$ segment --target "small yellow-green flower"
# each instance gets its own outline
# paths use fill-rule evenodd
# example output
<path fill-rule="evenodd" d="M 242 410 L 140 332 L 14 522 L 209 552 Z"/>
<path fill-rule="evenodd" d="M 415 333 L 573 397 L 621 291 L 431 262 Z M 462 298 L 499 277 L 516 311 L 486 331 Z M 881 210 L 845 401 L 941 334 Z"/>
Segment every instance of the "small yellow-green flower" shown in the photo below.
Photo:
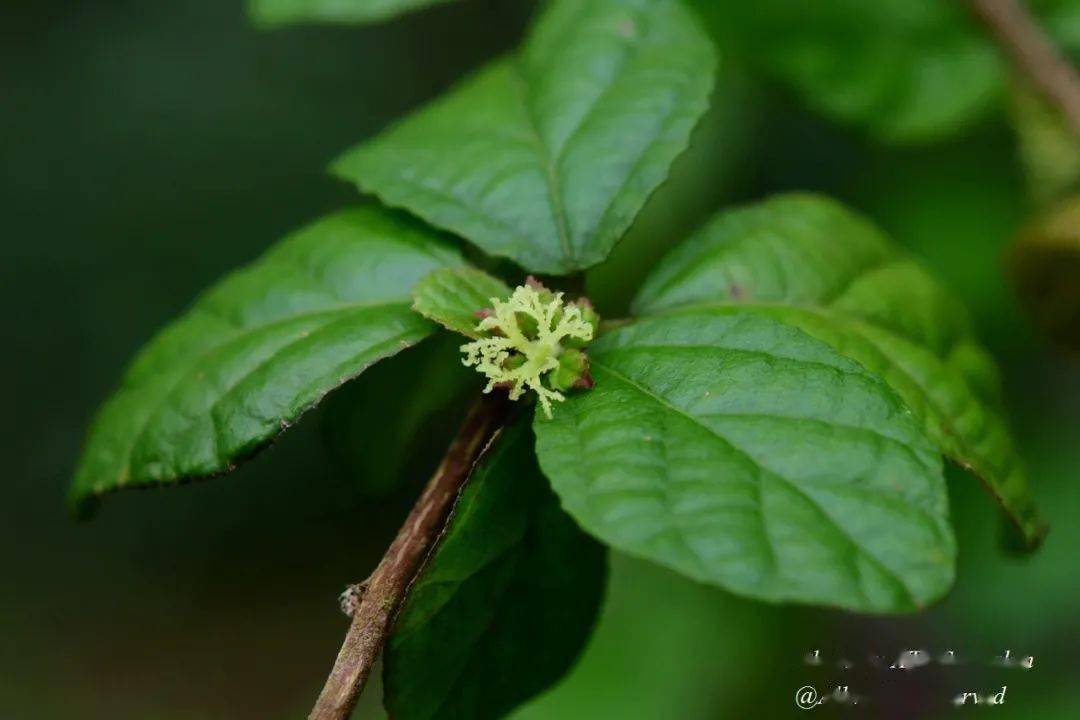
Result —
<path fill-rule="evenodd" d="M 553 293 L 531 278 L 525 284 L 516 288 L 508 300 L 491 299 L 492 307 L 477 324 L 476 329 L 483 337 L 461 346 L 466 367 L 473 367 L 489 379 L 484 392 L 489 392 L 496 387 L 506 387 L 511 400 L 517 400 L 528 390 L 535 390 L 542 409 L 549 419 L 552 415 L 552 402 L 566 399 L 560 391 L 576 386 L 589 386 L 588 360 L 580 348 L 594 338 L 596 315 L 587 301 L 564 303 L 563 293 Z"/>

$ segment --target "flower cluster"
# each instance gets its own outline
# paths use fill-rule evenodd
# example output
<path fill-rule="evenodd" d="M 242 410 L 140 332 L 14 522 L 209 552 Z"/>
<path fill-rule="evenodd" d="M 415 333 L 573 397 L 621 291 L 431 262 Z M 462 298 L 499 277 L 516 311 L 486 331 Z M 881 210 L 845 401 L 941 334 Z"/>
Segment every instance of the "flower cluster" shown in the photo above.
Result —
<path fill-rule="evenodd" d="M 565 400 L 562 392 L 573 387 L 591 387 L 587 357 L 580 349 L 594 337 L 599 318 L 585 298 L 571 303 L 564 302 L 562 293 L 553 293 L 530 276 L 525 284 L 516 288 L 508 300 L 491 299 L 492 309 L 479 312 L 481 319 L 475 328 L 480 338 L 461 347 L 466 367 L 474 367 L 488 379 L 485 393 L 499 386 L 508 390 L 510 399 L 517 400 L 529 389 L 535 391 L 543 411 L 549 419 L 552 415 L 552 402 Z"/>

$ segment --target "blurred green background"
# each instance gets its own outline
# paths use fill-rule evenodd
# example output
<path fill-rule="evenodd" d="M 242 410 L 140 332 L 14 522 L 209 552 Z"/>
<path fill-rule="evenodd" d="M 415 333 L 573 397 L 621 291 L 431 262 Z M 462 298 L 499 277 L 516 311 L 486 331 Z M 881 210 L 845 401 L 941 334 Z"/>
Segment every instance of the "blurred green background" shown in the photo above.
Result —
<path fill-rule="evenodd" d="M 337 153 L 450 85 L 457 77 L 515 44 L 530 16 L 529 2 L 468 0 L 372 27 L 254 31 L 237 0 L 93 0 L 0 1 L 0 201 L 3 205 L 0 286 L 4 325 L 1 439 L 7 462 L 0 525 L 0 718 L 142 719 L 295 718 L 306 714 L 346 628 L 335 595 L 370 570 L 402 519 L 431 454 L 411 447 L 404 490 L 380 499 L 362 494 L 354 474 L 366 470 L 329 451 L 317 412 L 232 478 L 174 489 L 117 495 L 88 524 L 71 521 L 62 502 L 88 420 L 133 352 L 207 284 L 317 214 L 360 199 L 322 170 Z M 950 478 L 960 551 L 957 587 L 941 604 L 914 618 L 872 618 L 810 608 L 780 608 L 744 601 L 637 561 L 615 557 L 607 607 L 585 656 L 563 683 L 519 711 L 521 719 L 795 717 L 794 691 L 807 683 L 826 691 L 844 676 L 834 668 L 804 665 L 807 650 L 865 665 L 868 653 L 893 654 L 904 648 L 953 649 L 969 662 L 954 673 L 928 672 L 896 682 L 880 672 L 852 675 L 851 690 L 875 695 L 871 717 L 911 717 L 960 691 L 1010 687 L 994 717 L 1080 718 L 1080 564 L 1080 367 L 1054 354 L 1021 313 L 1003 272 L 1003 251 L 1030 211 L 1013 137 L 1000 115 L 950 141 L 893 149 L 809 115 L 789 95 L 725 61 L 712 111 L 695 134 L 694 143 L 609 263 L 590 273 L 589 291 L 609 315 L 618 313 L 652 261 L 720 206 L 794 188 L 826 191 L 869 213 L 965 297 L 1003 370 L 1013 423 L 1053 529 L 1043 550 L 1027 559 L 1008 552 L 997 509 L 976 481 L 957 472 Z M 1037 658 L 1032 671 L 994 669 L 986 663 L 1005 650 Z M 345 391 L 378 407 L 395 402 L 373 381 Z M 455 419 L 449 410 L 424 441 L 437 449 Z M 378 687 L 366 693 L 356 717 L 378 717 Z M 379 380 L 407 377 L 408 368 L 390 369 Z"/>

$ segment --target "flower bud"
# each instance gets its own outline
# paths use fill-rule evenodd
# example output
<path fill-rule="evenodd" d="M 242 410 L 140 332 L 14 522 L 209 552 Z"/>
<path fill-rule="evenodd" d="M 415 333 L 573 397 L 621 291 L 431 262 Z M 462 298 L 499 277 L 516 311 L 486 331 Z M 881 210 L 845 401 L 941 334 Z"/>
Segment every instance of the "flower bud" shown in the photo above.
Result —
<path fill-rule="evenodd" d="M 550 374 L 549 381 L 551 388 L 558 391 L 566 391 L 578 386 L 579 382 L 588 375 L 589 361 L 587 355 L 580 350 L 570 348 L 565 350 L 559 357 L 558 367 Z"/>

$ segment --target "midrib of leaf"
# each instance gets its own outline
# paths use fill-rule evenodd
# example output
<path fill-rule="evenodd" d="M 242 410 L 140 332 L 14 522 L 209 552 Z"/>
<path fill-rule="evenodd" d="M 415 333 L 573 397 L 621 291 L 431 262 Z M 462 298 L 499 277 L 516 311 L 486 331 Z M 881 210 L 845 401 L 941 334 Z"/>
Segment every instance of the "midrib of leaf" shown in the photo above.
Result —
<path fill-rule="evenodd" d="M 822 505 L 794 482 L 759 464 L 757 460 L 717 431 L 661 396 L 594 357 L 590 366 L 613 376 L 631 388 L 674 413 L 688 420 L 721 442 L 732 451 L 750 463 L 757 471 L 759 479 L 758 488 L 759 514 L 762 518 L 762 528 L 773 564 L 780 571 L 776 563 L 775 551 L 769 539 L 764 507 L 760 490 L 763 479 L 770 478 L 779 482 L 806 500 L 848 544 L 856 557 L 863 556 L 867 558 L 902 590 L 913 607 L 920 607 L 912 591 L 891 568 L 887 567 L 876 555 L 861 547 L 835 520 Z M 862 586 L 863 576 L 857 562 L 853 565 L 865 600 L 867 596 Z M 922 507 L 904 505 L 908 509 L 915 508 L 923 515 L 933 521 Z"/>
<path fill-rule="evenodd" d="M 563 261 L 572 261 L 575 253 L 568 231 L 563 195 L 555 169 L 555 163 L 550 158 L 550 153 L 540 133 L 538 120 L 528 89 L 528 84 L 521 66 L 522 61 L 519 57 L 511 65 L 512 71 L 511 76 L 519 92 L 519 96 L 529 125 L 530 136 L 536 150 L 538 160 L 543 168 L 550 198 L 552 203 L 551 210 L 553 214 L 561 245 L 565 256 Z"/>
<path fill-rule="evenodd" d="M 865 378 L 864 373 L 847 370 L 837 366 L 823 362 L 781 355 L 751 348 L 735 347 L 722 347 L 725 352 L 763 358 L 773 360 L 782 360 L 797 363 L 803 366 L 813 367 L 832 372 L 836 372 L 849 377 Z M 689 343 L 650 343 L 646 344 L 642 343 L 633 346 L 619 347 L 617 352 L 628 353 L 651 349 L 664 349 L 677 350 L 698 349 L 708 351 L 715 351 L 718 346 L 712 345 Z M 691 310 L 711 310 L 716 309 L 717 305 L 696 305 L 684 309 Z"/>
<path fill-rule="evenodd" d="M 781 420 L 797 423 L 805 423 L 835 428 L 856 434 L 867 434 L 898 447 L 918 464 L 923 464 L 917 454 L 901 440 L 868 427 L 862 427 L 810 417 L 772 413 L 718 412 L 708 414 L 707 417 L 732 418 L 757 418 Z M 861 373 L 849 373 L 830 366 L 824 365 L 801 359 L 792 361 L 801 365 L 822 367 L 848 376 L 866 380 L 867 376 Z M 725 352 L 750 354 L 775 359 L 789 359 L 781 356 L 759 351 L 750 351 L 743 349 L 725 348 Z M 638 388 L 654 397 L 658 396 L 618 371 L 600 362 L 595 362 L 609 372 L 635 384 Z M 637 345 L 633 350 L 650 349 L 684 349 L 691 346 Z M 619 348 L 618 353 L 626 355 L 628 348 Z M 710 429 L 711 432 L 730 444 L 727 439 Z M 926 518 L 933 519 L 923 508 Z M 706 426 L 698 420 L 698 425 Z M 906 505 L 896 505 L 898 509 Z M 685 415 L 687 411 L 679 411 Z M 664 399 L 665 404 L 671 405 Z"/>
<path fill-rule="evenodd" d="M 896 341 L 912 346 L 918 350 L 932 354 L 929 350 L 891 330 L 865 321 L 853 315 L 830 308 L 810 304 L 742 302 L 728 302 L 698 303 L 683 305 L 663 311 L 655 315 L 717 309 L 780 311 L 795 310 L 819 317 L 829 322 L 851 330 L 877 350 L 917 388 L 926 402 L 942 420 L 948 434 L 953 435 L 957 431 L 948 419 L 948 415 L 932 396 L 924 391 L 921 385 L 905 366 L 895 359 L 867 333 L 867 329 L 887 335 Z"/>
<path fill-rule="evenodd" d="M 526 73 L 522 67 L 523 59 L 519 56 L 512 64 L 512 76 L 519 91 L 521 100 L 546 178 L 553 205 L 552 209 L 566 261 L 572 264 L 577 255 L 569 233 L 569 224 L 565 209 L 565 199 L 558 177 L 558 172 L 567 151 L 589 122 L 598 107 L 617 84 L 620 76 L 631 58 L 633 45 L 625 42 L 622 46 L 622 53 L 606 84 L 597 95 L 557 149 L 548 148 L 540 132 L 540 126 L 532 98 Z M 597 227 L 602 225 L 618 191 L 608 203 Z M 586 14 L 588 7 L 587 3 L 582 3 L 578 19 Z M 642 15 L 638 14 L 634 19 L 640 28 Z M 640 162 L 640 157 L 631 169 L 630 176 Z"/>
<path fill-rule="evenodd" d="M 347 315 L 358 310 L 398 306 L 408 309 L 408 303 L 400 301 L 389 302 L 379 301 L 346 304 L 292 315 L 274 321 L 240 330 L 223 339 L 220 343 L 204 349 L 193 359 L 187 369 L 166 386 L 157 387 L 151 382 L 125 386 L 122 391 L 135 392 L 148 387 L 154 389 L 156 398 L 151 411 L 147 413 L 124 453 L 126 462 L 116 481 L 118 485 L 125 484 L 130 477 L 132 454 L 135 448 L 143 441 L 153 420 L 161 411 L 175 390 L 197 373 L 206 362 L 256 334 L 301 320 L 322 316 Z M 277 349 L 269 358 L 247 373 L 235 384 L 216 398 L 210 410 L 211 419 L 214 429 L 215 454 L 220 458 L 220 432 L 214 410 L 224 394 L 265 366 L 282 352 L 310 339 L 314 331 L 309 332 Z M 335 324 L 331 320 L 314 332 L 321 332 Z M 198 308 L 198 312 L 205 312 L 219 318 L 224 318 L 203 308 Z"/>

